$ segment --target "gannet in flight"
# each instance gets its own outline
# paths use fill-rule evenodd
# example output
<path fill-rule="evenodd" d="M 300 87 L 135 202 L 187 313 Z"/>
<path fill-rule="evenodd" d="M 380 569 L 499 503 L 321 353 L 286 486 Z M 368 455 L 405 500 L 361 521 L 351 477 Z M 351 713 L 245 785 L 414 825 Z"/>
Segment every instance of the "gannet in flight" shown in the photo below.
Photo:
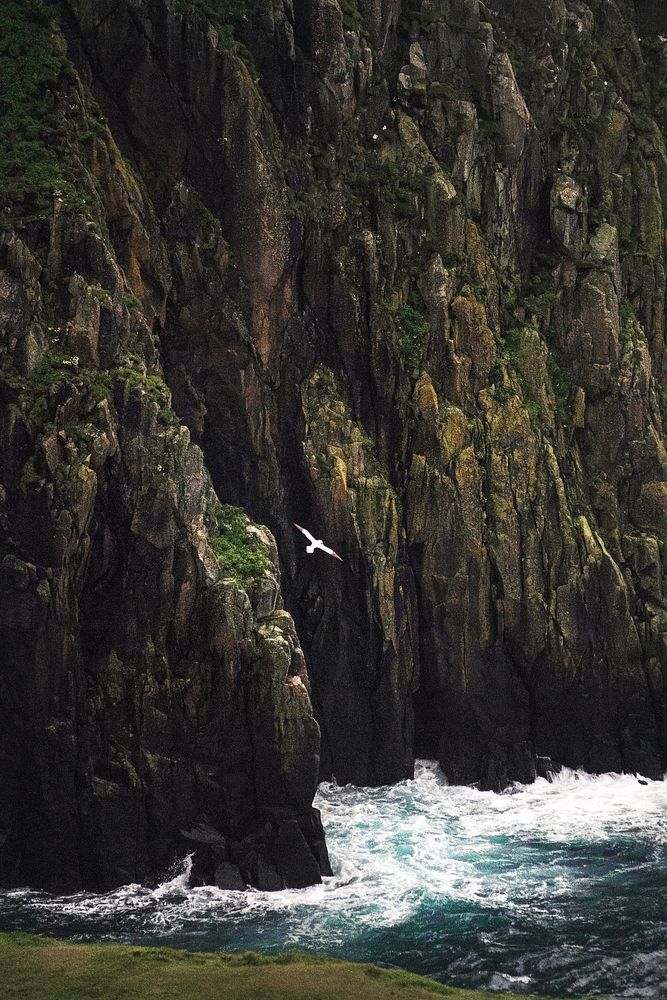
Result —
<path fill-rule="evenodd" d="M 317 547 L 327 554 L 332 556 L 340 561 L 343 561 L 341 557 L 332 549 L 326 546 L 321 539 L 316 539 L 309 531 L 298 524 L 294 523 L 294 526 L 310 541 L 306 548 L 307 553 L 312 554 Z"/>

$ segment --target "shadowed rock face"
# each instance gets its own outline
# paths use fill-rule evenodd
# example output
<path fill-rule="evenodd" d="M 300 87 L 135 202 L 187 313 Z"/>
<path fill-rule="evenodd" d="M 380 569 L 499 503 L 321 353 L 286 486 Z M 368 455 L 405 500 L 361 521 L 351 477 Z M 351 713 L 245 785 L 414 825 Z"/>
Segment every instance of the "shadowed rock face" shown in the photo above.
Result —
<path fill-rule="evenodd" d="M 328 869 L 321 828 L 310 807 L 318 775 L 373 785 L 411 775 L 415 753 L 438 758 L 449 779 L 496 789 L 556 764 L 661 775 L 667 760 L 667 604 L 664 586 L 667 497 L 662 409 L 665 402 L 666 46 L 641 34 L 631 4 L 469 0 L 324 2 L 209 4 L 179 0 L 68 1 L 45 31 L 55 60 L 68 58 L 40 95 L 66 125 L 75 189 L 11 202 L 0 256 L 2 556 L 1 826 L 1 879 L 68 888 L 152 877 L 197 841 L 192 878 L 232 885 L 306 884 Z M 305 552 L 291 522 L 305 524 L 340 551 L 345 564 Z M 275 535 L 232 514 L 217 500 L 242 507 Z"/>
<path fill-rule="evenodd" d="M 0 881 L 3 885 L 32 884 L 59 891 L 157 879 L 178 859 L 193 851 L 193 881 L 221 882 L 236 889 L 249 883 L 268 890 L 314 883 L 330 871 L 319 814 L 311 807 L 319 772 L 320 733 L 311 708 L 309 680 L 293 620 L 283 608 L 276 544 L 269 530 L 250 521 L 240 509 L 220 505 L 199 449 L 174 412 L 159 361 L 159 308 L 144 310 L 133 288 L 150 299 L 141 275 L 156 288 L 173 280 L 154 216 L 107 129 L 100 128 L 91 152 L 90 173 L 100 200 L 96 223 L 80 217 L 57 195 L 50 219 L 8 228 L 1 238 L 2 294 L 1 457 L 3 542 L 0 563 L 0 756 L 3 780 L 0 795 Z M 85 120 L 89 114 L 78 81 L 67 97 Z M 226 253 L 220 235 L 201 237 L 216 255 Z M 213 834 L 213 845 L 197 835 L 202 825 Z"/>
<path fill-rule="evenodd" d="M 300 863 L 315 881 L 329 869 L 318 815 L 311 807 L 319 766 L 319 730 L 311 711 L 307 673 L 291 616 L 281 608 L 276 546 L 269 532 L 235 513 L 240 552 L 253 560 L 253 576 L 215 556 L 230 514 L 216 499 L 199 449 L 170 409 L 167 385 L 134 353 L 130 362 L 104 371 L 83 363 L 43 361 L 29 374 L 19 365 L 3 388 L 15 396 L 3 413 L 3 515 L 11 530 L 0 567 L 1 698 L 2 762 L 0 877 L 5 885 L 33 883 L 53 889 L 99 888 L 155 878 L 193 846 L 179 832 L 204 818 L 217 829 L 217 854 L 233 865 L 237 880 L 268 888 L 294 884 L 293 869 Z M 84 337 L 76 318 L 85 314 L 85 336 L 99 353 L 105 325 L 115 324 L 119 339 L 136 347 L 152 340 L 141 316 L 130 316 L 120 297 L 122 285 L 112 286 L 101 310 L 80 307 L 91 288 L 83 279 L 66 291 L 73 319 L 66 338 Z M 15 234 L 2 247 L 8 289 L 20 302 L 28 268 L 38 264 Z M 83 255 L 89 280 L 95 267 L 66 221 L 62 245 Z M 292 830 L 301 831 L 287 864 L 281 864 L 281 843 Z M 196 852 L 194 873 L 213 879 Z"/>

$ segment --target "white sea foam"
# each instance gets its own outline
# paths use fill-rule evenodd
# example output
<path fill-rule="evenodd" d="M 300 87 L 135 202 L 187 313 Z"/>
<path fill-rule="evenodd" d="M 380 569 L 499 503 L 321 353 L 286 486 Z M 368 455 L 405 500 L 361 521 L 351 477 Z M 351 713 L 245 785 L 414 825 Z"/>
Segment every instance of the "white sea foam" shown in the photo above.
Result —
<path fill-rule="evenodd" d="M 110 937 L 144 943 L 164 942 L 190 948 L 315 948 L 347 957 L 403 965 L 462 985 L 516 992 L 601 993 L 631 1000 L 667 998 L 667 953 L 664 946 L 667 907 L 667 782 L 643 782 L 629 775 L 590 776 L 565 770 L 550 783 L 543 778 L 528 786 L 516 785 L 501 795 L 448 785 L 435 763 L 418 762 L 415 780 L 375 790 L 323 783 L 315 804 L 321 809 L 334 871 L 321 885 L 278 893 L 221 891 L 213 887 L 187 888 L 188 859 L 181 870 L 155 889 L 132 885 L 101 895 L 82 893 L 63 898 L 21 889 L 0 895 L 0 927 L 16 926 L 86 938 Z"/>

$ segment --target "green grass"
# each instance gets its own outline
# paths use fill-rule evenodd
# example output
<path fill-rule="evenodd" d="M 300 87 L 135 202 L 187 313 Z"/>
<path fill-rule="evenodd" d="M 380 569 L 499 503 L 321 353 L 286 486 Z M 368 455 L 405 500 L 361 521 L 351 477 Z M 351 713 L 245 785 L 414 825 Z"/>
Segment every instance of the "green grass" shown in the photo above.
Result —
<path fill-rule="evenodd" d="M 457 1000 L 498 1000 L 499 995 L 449 987 L 429 979 L 399 970 L 384 970 L 368 964 L 356 964 L 318 956 L 292 953 L 269 956 L 249 952 L 236 954 L 187 952 L 168 948 L 142 948 L 113 944 L 74 944 L 21 934 L 0 934 L 0 975 L 3 985 L 3 997 L 30 1000 L 162 1000 L 222 1000 L 386 1000 L 432 1000 L 436 996 Z M 506 993 L 503 1000 L 513 1000 Z"/>
<path fill-rule="evenodd" d="M 32 375 L 24 378 L 11 369 L 4 371 L 0 376 L 0 381 L 10 385 L 19 392 L 18 398 L 24 412 L 37 428 L 41 426 L 47 421 L 49 411 L 49 400 L 51 391 L 65 384 L 69 384 L 83 387 L 85 381 L 90 375 L 79 370 L 77 358 L 68 356 L 56 351 L 49 351 L 38 365 Z"/>
<path fill-rule="evenodd" d="M 620 320 L 619 339 L 622 344 L 629 344 L 633 342 L 635 329 L 638 322 L 638 318 L 633 306 L 627 299 L 623 299 L 620 304 L 619 311 Z"/>
<path fill-rule="evenodd" d="M 23 410 L 37 427 L 47 419 L 49 398 L 52 390 L 68 383 L 84 402 L 84 408 L 92 408 L 104 398 L 112 399 L 115 385 L 124 385 L 130 394 L 139 395 L 157 404 L 163 417 L 162 422 L 172 422 L 175 416 L 169 406 L 170 398 L 169 390 L 161 375 L 147 374 L 143 369 L 132 366 L 132 359 L 128 359 L 125 365 L 108 370 L 88 369 L 79 367 L 79 359 L 52 350 L 47 353 L 31 375 L 26 377 L 19 376 L 12 368 L 0 372 L 0 382 L 12 388 L 17 394 Z"/>
<path fill-rule="evenodd" d="M 235 580 L 244 586 L 263 574 L 268 567 L 266 556 L 257 548 L 252 535 L 247 530 L 249 520 L 242 508 L 229 505 L 221 505 L 215 514 L 216 525 L 210 535 L 210 544 L 219 563 Z"/>
<path fill-rule="evenodd" d="M 318 407 L 322 408 L 335 402 L 344 401 L 344 391 L 334 373 L 324 365 L 318 365 L 313 372 L 309 384 L 309 393 Z"/>
<path fill-rule="evenodd" d="M 542 272 L 533 276 L 527 293 L 521 302 L 524 308 L 537 317 L 544 318 L 547 314 L 558 302 L 558 288 L 553 275 L 548 272 Z"/>
<path fill-rule="evenodd" d="M 140 300 L 132 291 L 125 291 L 122 296 L 122 302 L 129 311 L 137 311 L 141 312 L 143 308 Z"/>
<path fill-rule="evenodd" d="M 344 172 L 343 177 L 350 186 L 353 202 L 359 206 L 374 207 L 381 203 L 391 206 L 393 214 L 403 217 L 414 217 L 417 211 L 416 199 L 424 195 L 432 171 L 425 170 L 421 165 L 405 157 L 398 161 L 380 159 L 378 148 L 374 145 L 367 153 L 362 169 L 356 169 Z M 378 133 L 380 139 L 383 133 Z"/>
<path fill-rule="evenodd" d="M 170 400 L 169 390 L 163 378 L 156 374 L 147 374 L 144 370 L 135 368 L 129 364 L 124 366 L 109 370 L 109 375 L 111 379 L 125 384 L 130 393 L 142 395 L 155 402 L 162 408 L 166 407 Z"/>

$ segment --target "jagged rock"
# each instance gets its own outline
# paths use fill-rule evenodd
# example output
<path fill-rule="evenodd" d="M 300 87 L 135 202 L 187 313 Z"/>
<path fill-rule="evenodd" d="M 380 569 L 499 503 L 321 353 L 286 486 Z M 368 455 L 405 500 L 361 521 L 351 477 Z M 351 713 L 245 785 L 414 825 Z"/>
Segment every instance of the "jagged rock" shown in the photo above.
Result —
<path fill-rule="evenodd" d="M 165 0 L 70 0 L 65 34 L 49 26 L 55 49 L 72 61 L 48 85 L 70 128 L 77 190 L 28 192 L 4 211 L 0 253 L 0 635 L 1 880 L 55 888 L 100 887 L 152 877 L 189 849 L 179 833 L 208 817 L 225 842 L 197 846 L 192 877 L 212 883 L 221 864 L 256 886 L 280 889 L 288 878 L 272 852 L 286 823 L 284 863 L 295 880 L 330 871 L 321 822 L 310 806 L 319 775 L 372 784 L 410 776 L 416 752 L 439 759 L 449 778 L 493 788 L 539 773 L 542 758 L 572 766 L 662 772 L 667 764 L 667 624 L 664 611 L 665 451 L 662 393 L 666 359 L 664 230 L 667 154 L 654 84 L 667 73 L 666 52 L 638 42 L 631 5 L 506 0 L 439 0 L 409 11 L 393 0 L 352 3 L 264 4 L 224 24 Z M 249 511 L 235 522 L 250 562 L 224 563 L 220 515 L 208 475 L 221 501 Z M 305 523 L 343 551 L 344 564 L 302 553 L 291 523 Z M 31 752 L 20 762 L 12 750 L 18 741 Z"/>
<path fill-rule="evenodd" d="M 245 891 L 246 885 L 242 878 L 238 867 L 228 862 L 223 862 L 216 868 L 214 876 L 214 883 L 219 889 Z"/>
<path fill-rule="evenodd" d="M 320 866 L 313 855 L 305 838 L 296 821 L 290 820 L 281 824 L 271 846 L 271 852 L 276 868 L 281 874 L 287 888 L 301 888 L 320 881 Z"/>
<path fill-rule="evenodd" d="M 398 76 L 398 83 L 401 88 L 408 92 L 425 92 L 428 78 L 428 69 L 421 46 L 414 41 L 410 46 L 409 53 L 409 63 L 403 66 Z"/>
<path fill-rule="evenodd" d="M 252 873 L 252 881 L 259 889 L 267 891 L 279 891 L 286 887 L 283 878 L 279 875 L 274 866 L 261 856 L 256 861 L 253 866 Z"/>
<path fill-rule="evenodd" d="M 562 247 L 569 254 L 578 259 L 582 252 L 586 237 L 586 220 L 585 197 L 581 185 L 573 178 L 564 173 L 559 173 L 554 180 L 551 192 L 551 232 L 553 237 Z"/>
<path fill-rule="evenodd" d="M 530 122 L 530 113 L 523 97 L 517 85 L 511 61 L 506 53 L 499 53 L 496 58 L 492 75 L 492 86 L 494 107 L 498 115 L 500 132 L 499 150 L 502 162 L 509 167 L 516 166 L 522 155 Z"/>
<path fill-rule="evenodd" d="M 562 769 L 560 765 L 549 758 L 537 755 L 535 758 L 537 776 L 545 779 L 551 783 L 555 774 L 556 776 Z"/>

